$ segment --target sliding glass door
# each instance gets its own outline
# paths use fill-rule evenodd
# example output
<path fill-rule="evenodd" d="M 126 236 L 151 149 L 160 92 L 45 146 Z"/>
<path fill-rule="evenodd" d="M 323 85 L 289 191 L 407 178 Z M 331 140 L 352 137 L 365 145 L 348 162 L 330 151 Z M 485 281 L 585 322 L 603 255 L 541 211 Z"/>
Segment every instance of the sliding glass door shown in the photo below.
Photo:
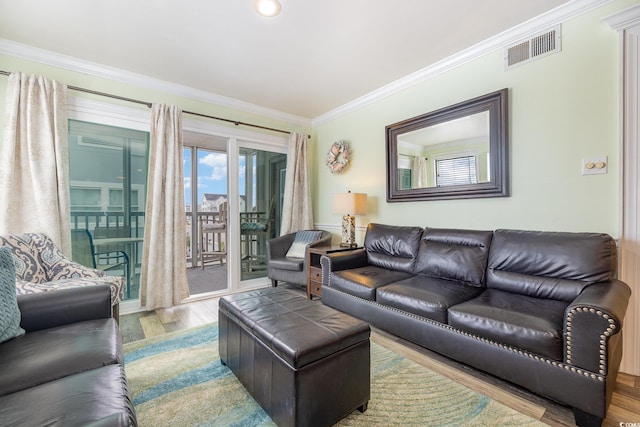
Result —
<path fill-rule="evenodd" d="M 187 259 L 189 286 L 192 295 L 226 290 L 260 286 L 267 283 L 266 254 L 266 241 L 279 235 L 286 163 L 285 148 L 265 145 L 185 131 L 184 137 L 185 191 L 185 212 L 187 216 L 188 230 Z"/>
<path fill-rule="evenodd" d="M 228 289 L 228 206 L 227 139 L 217 137 L 185 132 L 184 164 L 185 178 L 185 211 L 187 218 L 187 243 L 186 247 L 188 282 L 191 296 Z"/>
<path fill-rule="evenodd" d="M 69 120 L 69 129 L 71 230 L 87 230 L 91 238 L 95 253 L 122 253 L 121 258 L 116 258 L 118 267 L 112 269 L 106 257 L 95 257 L 90 266 L 105 270 L 109 274 L 125 275 L 124 300 L 139 299 L 139 279 L 141 265 L 142 243 L 144 233 L 147 184 L 148 147 L 149 133 L 141 131 L 74 120 Z"/>
<path fill-rule="evenodd" d="M 286 164 L 286 154 L 254 148 L 240 147 L 239 152 L 239 184 L 241 201 L 239 210 L 240 226 L 240 242 L 241 280 L 246 280 L 266 277 L 266 241 L 280 235 L 280 228 Z"/>

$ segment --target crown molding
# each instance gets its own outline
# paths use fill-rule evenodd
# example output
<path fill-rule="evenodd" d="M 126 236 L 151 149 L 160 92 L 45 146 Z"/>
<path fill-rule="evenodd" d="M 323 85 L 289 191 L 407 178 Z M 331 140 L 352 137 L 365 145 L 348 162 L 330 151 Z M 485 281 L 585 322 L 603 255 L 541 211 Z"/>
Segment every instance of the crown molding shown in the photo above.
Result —
<path fill-rule="evenodd" d="M 259 106 L 254 104 L 131 72 L 88 61 L 0 38 L 0 54 L 6 54 L 24 59 L 94 76 L 146 88 L 263 116 L 306 127 L 312 128 L 373 103 L 481 57 L 493 51 L 526 38 L 531 35 L 598 8 L 615 0 L 573 0 L 539 16 L 448 57 L 431 65 L 381 87 L 369 93 L 317 117 L 310 119 Z"/>
<path fill-rule="evenodd" d="M 640 4 L 639 4 L 620 11 L 608 16 L 602 18 L 602 21 L 608 25 L 613 29 L 619 31 L 627 29 L 636 25 L 640 24 Z"/>
<path fill-rule="evenodd" d="M 563 22 L 591 11 L 615 0 L 573 0 L 512 28 L 496 35 L 433 64 L 397 80 L 339 107 L 312 119 L 312 128 L 368 105 L 446 72 L 510 44 L 515 43 Z"/>
<path fill-rule="evenodd" d="M 182 85 L 158 79 L 89 61 L 20 43 L 11 40 L 0 38 L 0 53 L 72 71 L 136 86 L 159 91 L 191 99 L 251 113 L 305 127 L 311 127 L 311 120 L 307 118 L 264 107 L 243 101 Z"/>

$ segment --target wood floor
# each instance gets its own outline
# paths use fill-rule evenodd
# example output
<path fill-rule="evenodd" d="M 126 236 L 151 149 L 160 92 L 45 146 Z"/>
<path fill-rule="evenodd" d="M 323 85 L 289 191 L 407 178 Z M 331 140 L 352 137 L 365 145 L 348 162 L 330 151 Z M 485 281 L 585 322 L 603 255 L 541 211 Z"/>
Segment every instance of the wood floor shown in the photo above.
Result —
<path fill-rule="evenodd" d="M 518 411 L 552 426 L 575 426 L 571 409 L 528 392 L 521 388 L 459 363 L 374 328 L 372 335 L 372 340 L 428 368 Z M 121 316 L 120 323 L 124 341 L 128 342 L 215 322 L 218 320 L 218 298 L 214 298 L 190 303 L 171 308 L 125 315 Z M 620 373 L 617 379 L 617 384 L 608 413 L 603 425 L 607 427 L 625 427 L 633 425 L 640 426 L 640 377 Z"/>

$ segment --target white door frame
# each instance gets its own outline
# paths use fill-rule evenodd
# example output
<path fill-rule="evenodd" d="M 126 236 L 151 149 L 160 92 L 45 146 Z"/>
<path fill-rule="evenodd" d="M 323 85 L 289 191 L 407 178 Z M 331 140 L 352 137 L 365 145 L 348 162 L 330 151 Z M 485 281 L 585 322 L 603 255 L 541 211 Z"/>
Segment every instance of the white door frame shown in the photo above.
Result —
<path fill-rule="evenodd" d="M 603 21 L 620 34 L 620 124 L 621 146 L 621 169 L 620 182 L 621 193 L 619 242 L 619 278 L 631 287 L 632 293 L 624 321 L 623 338 L 623 354 L 620 371 L 640 376 L 640 198 L 640 126 L 639 121 L 640 83 L 640 5 L 636 5 L 604 18 Z"/>

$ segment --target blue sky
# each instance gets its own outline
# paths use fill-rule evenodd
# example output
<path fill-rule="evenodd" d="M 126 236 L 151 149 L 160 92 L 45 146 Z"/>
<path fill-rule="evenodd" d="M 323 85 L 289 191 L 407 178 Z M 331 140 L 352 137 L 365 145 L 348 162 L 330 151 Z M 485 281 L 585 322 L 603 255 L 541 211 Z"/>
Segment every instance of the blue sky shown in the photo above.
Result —
<path fill-rule="evenodd" d="M 197 151 L 197 196 L 198 203 L 200 203 L 204 193 L 221 194 L 227 194 L 227 157 L 226 153 L 216 152 L 199 149 Z M 184 151 L 185 197 L 186 205 L 190 205 L 191 196 L 193 188 L 192 184 L 193 178 L 191 156 L 193 152 L 185 147 Z M 244 195 L 245 157 L 240 155 L 240 180 L 239 187 L 242 195 Z"/>

